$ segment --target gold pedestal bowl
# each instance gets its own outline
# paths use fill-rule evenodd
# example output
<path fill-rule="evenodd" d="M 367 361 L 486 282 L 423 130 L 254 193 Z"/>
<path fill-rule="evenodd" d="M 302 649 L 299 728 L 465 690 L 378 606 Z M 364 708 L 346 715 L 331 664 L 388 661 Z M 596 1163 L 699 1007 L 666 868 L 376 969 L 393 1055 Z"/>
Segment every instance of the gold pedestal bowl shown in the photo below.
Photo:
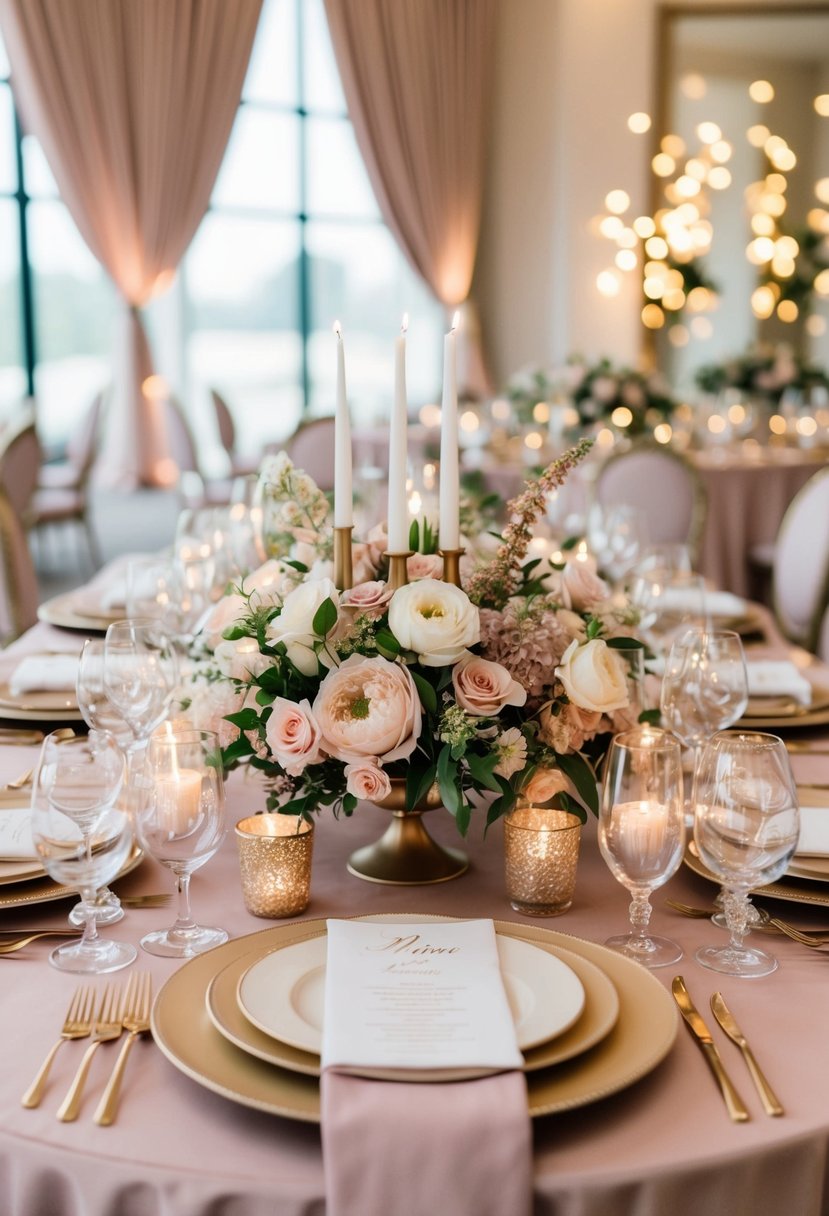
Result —
<path fill-rule="evenodd" d="M 370 845 L 357 850 L 350 856 L 347 867 L 350 873 L 367 881 L 392 885 L 424 885 L 448 881 L 461 875 L 468 869 L 468 858 L 458 850 L 444 848 L 431 838 L 422 821 L 422 813 L 442 806 L 437 784 L 432 786 L 416 808 L 410 811 L 405 808 L 405 779 L 392 777 L 392 791 L 387 798 L 374 804 L 392 812 L 392 820 L 382 837 Z"/>

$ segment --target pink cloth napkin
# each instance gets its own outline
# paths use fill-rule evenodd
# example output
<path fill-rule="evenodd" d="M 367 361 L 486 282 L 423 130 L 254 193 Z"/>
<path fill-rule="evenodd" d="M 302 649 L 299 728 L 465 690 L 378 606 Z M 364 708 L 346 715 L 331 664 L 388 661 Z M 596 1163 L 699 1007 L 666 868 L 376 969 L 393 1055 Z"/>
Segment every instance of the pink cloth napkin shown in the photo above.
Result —
<path fill-rule="evenodd" d="M 326 1069 L 321 1077 L 322 1137 L 327 1216 L 530 1216 L 532 1209 L 532 1139 L 524 1074 L 513 1071 L 473 1080 L 450 1083 L 403 1083 L 365 1079 Z"/>

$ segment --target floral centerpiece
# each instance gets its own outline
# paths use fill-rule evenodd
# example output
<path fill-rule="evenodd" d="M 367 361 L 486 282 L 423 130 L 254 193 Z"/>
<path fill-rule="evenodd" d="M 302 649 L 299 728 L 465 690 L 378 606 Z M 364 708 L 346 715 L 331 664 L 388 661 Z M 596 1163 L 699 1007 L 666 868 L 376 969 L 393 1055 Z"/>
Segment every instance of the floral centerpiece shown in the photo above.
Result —
<path fill-rule="evenodd" d="M 741 355 L 717 364 L 710 364 L 699 368 L 696 374 L 696 382 L 703 391 L 714 394 L 729 388 L 738 389 L 776 405 L 786 390 L 806 392 L 815 387 L 829 388 L 829 378 L 824 369 L 809 364 L 788 346 L 780 345 L 776 347 L 761 346 L 753 348 Z"/>
<path fill-rule="evenodd" d="M 190 689 L 189 714 L 197 726 L 218 729 L 228 766 L 248 764 L 266 777 L 268 808 L 308 817 L 326 806 L 350 816 L 361 798 L 380 803 L 389 796 L 394 780 L 405 781 L 405 806 L 413 811 L 434 786 L 463 834 L 475 809 L 486 804 L 487 825 L 509 810 L 519 795 L 576 810 L 597 809 L 595 767 L 612 732 L 632 724 L 623 648 L 635 646 L 632 609 L 613 598 L 591 561 L 573 558 L 558 566 L 527 560 L 534 522 L 543 514 L 547 495 L 587 453 L 591 442 L 585 440 L 552 464 L 509 505 L 510 522 L 495 553 L 487 559 L 463 558 L 464 589 L 442 580 L 439 556 L 418 553 L 409 559 L 408 584 L 394 590 L 387 584 L 386 538 L 381 528 L 354 549 L 355 586 L 339 591 L 331 579 L 329 518 L 317 486 L 282 454 L 263 468 L 273 502 L 270 548 L 278 553 L 216 604 L 203 633 L 206 651 Z"/>

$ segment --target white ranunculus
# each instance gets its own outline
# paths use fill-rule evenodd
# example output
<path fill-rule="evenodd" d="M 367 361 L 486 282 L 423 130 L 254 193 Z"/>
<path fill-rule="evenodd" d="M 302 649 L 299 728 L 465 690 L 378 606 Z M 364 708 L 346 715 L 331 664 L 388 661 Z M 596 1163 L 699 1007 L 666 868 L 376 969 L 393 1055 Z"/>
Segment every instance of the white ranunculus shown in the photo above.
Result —
<path fill-rule="evenodd" d="M 339 593 L 330 578 L 302 583 L 286 596 L 280 615 L 272 620 L 268 629 L 271 641 L 285 643 L 288 658 L 300 672 L 309 677 L 317 674 L 318 660 L 315 645 L 319 640 L 313 629 L 313 620 L 318 609 L 327 598 L 331 598 L 335 605 L 339 606 Z"/>
<path fill-rule="evenodd" d="M 420 663 L 429 667 L 447 666 L 455 663 L 466 654 L 467 648 L 480 641 L 480 626 L 478 609 L 460 588 L 442 581 L 425 578 L 396 590 L 389 608 L 389 627 L 402 647 L 416 652 Z"/>
<path fill-rule="evenodd" d="M 570 701 L 578 707 L 594 712 L 607 713 L 626 707 L 629 701 L 624 660 L 601 639 L 594 639 L 583 643 L 575 639 L 567 648 L 555 673 L 561 682 Z"/>

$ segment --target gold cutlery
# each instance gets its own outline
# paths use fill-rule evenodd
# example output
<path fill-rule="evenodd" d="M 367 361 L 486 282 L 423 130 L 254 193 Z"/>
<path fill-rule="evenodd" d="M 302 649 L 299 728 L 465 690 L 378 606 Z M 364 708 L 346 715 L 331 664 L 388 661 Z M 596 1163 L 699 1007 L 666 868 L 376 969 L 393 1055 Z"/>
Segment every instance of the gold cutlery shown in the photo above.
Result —
<path fill-rule="evenodd" d="M 0 732 L 0 746 L 7 745 L 27 746 L 42 744 L 44 737 L 44 732 L 36 729 L 2 728 Z"/>
<path fill-rule="evenodd" d="M 777 928 L 787 936 L 803 945 L 816 948 L 829 944 L 829 935 L 821 931 L 802 931 L 776 918 L 772 918 L 769 923 Z"/>
<path fill-rule="evenodd" d="M 124 1006 L 126 1010 L 122 1018 L 123 1026 L 129 1033 L 122 1047 L 109 1081 L 94 1115 L 94 1123 L 103 1126 L 112 1125 L 117 1109 L 122 1079 L 129 1054 L 133 1044 L 139 1036 L 150 1030 L 150 1018 L 152 985 L 151 976 L 147 973 L 143 973 L 138 976 L 132 1001 Z"/>
<path fill-rule="evenodd" d="M 161 907 L 168 905 L 171 901 L 172 897 L 169 893 L 152 893 L 150 894 L 135 896 L 118 896 L 122 907 L 129 909 L 135 909 Z"/>
<path fill-rule="evenodd" d="M 691 1000 L 682 976 L 675 976 L 672 982 L 672 993 L 683 1017 L 690 1029 L 720 1089 L 730 1118 L 735 1122 L 749 1121 L 749 1113 L 727 1073 L 707 1026 Z"/>
<path fill-rule="evenodd" d="M 785 742 L 788 753 L 795 754 L 829 755 L 829 744 L 825 743 L 822 746 L 808 741 L 794 740 L 789 740 Z"/>
<path fill-rule="evenodd" d="M 722 1029 L 741 1051 L 757 1091 L 761 1099 L 764 1109 L 769 1116 L 775 1117 L 784 1115 L 783 1107 L 761 1069 L 745 1037 L 727 1006 L 721 992 L 717 992 L 712 995 L 710 1003 L 713 1014 Z"/>
<path fill-rule="evenodd" d="M 31 933 L 25 936 L 8 940 L 0 940 L 0 956 L 12 954 L 22 949 L 31 943 L 44 937 L 65 936 L 80 938 L 81 930 L 45 930 Z"/>
<path fill-rule="evenodd" d="M 108 985 L 104 988 L 92 1032 L 92 1040 L 85 1052 L 74 1079 L 64 1100 L 57 1112 L 57 1118 L 62 1121 L 72 1121 L 76 1119 L 80 1110 L 83 1091 L 93 1056 L 101 1042 L 109 1041 L 120 1037 L 122 1032 L 121 1011 L 122 1005 L 120 988 Z M 128 1003 L 131 998 L 130 990 L 134 980 L 134 976 L 129 983 L 123 1004 Z"/>
<path fill-rule="evenodd" d="M 92 1032 L 94 990 L 90 987 L 79 987 L 75 992 L 70 1003 L 58 1040 L 50 1050 L 34 1080 L 22 1098 L 22 1105 L 27 1108 L 37 1107 L 40 1103 L 50 1069 L 57 1053 L 64 1041 L 88 1037 Z"/>
<path fill-rule="evenodd" d="M 34 772 L 34 766 L 26 770 L 18 777 L 6 783 L 3 789 L 7 791 L 12 791 L 21 790 L 30 783 Z"/>

